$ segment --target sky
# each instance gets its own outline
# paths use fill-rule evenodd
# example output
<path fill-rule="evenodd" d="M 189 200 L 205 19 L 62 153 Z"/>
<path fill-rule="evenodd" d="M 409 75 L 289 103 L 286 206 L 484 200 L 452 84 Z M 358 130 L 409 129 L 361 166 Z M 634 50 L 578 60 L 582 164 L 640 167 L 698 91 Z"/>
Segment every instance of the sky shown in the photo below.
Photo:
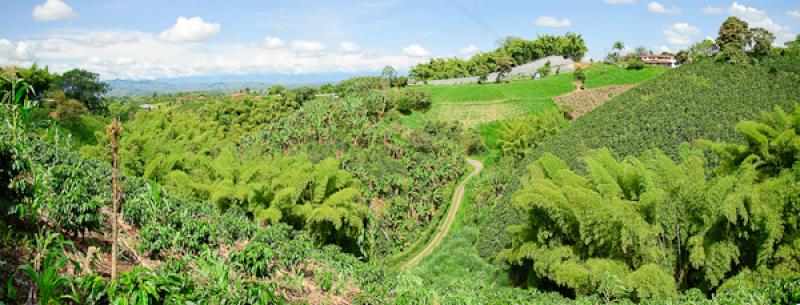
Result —
<path fill-rule="evenodd" d="M 795 38 L 800 29 L 800 0 L 657 0 L 550 0 L 352 0 L 346 1 L 276 0 L 1 0 L 3 15 L 0 22 L 0 65 L 29 65 L 35 62 L 57 72 L 80 68 L 99 73 L 103 80 L 118 79 L 137 80 L 230 75 L 345 73 L 372 73 L 390 65 L 401 71 L 433 57 L 468 57 L 478 52 L 496 49 L 499 37 L 512 36 L 533 39 L 542 34 L 579 33 L 586 40 L 589 51 L 586 58 L 602 59 L 616 40 L 622 41 L 631 49 L 641 46 L 657 51 L 675 51 L 706 38 L 715 37 L 720 24 L 729 16 L 737 16 L 750 23 L 751 27 L 764 27 L 777 35 L 776 45 Z"/>

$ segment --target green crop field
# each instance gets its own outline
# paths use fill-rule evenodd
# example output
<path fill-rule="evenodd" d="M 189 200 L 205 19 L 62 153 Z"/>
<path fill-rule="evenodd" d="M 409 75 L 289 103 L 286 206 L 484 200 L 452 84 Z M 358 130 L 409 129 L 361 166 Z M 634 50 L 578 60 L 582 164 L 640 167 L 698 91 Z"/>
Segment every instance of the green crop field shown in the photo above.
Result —
<path fill-rule="evenodd" d="M 460 121 L 467 127 L 481 126 L 478 128 L 491 137 L 492 130 L 499 125 L 491 122 L 520 117 L 530 114 L 536 114 L 554 108 L 553 97 L 570 92 L 574 90 L 572 73 L 564 73 L 539 80 L 523 80 L 498 84 L 493 83 L 487 84 L 442 85 L 436 86 L 431 85 L 415 87 L 415 89 L 429 92 L 433 100 L 433 107 L 427 113 L 416 113 L 401 120 L 404 124 L 411 127 L 419 127 L 423 120 Z M 669 69 L 653 67 L 640 70 L 628 70 L 612 65 L 597 64 L 587 69 L 587 87 L 600 87 L 610 85 L 637 84 L 656 77 Z"/>

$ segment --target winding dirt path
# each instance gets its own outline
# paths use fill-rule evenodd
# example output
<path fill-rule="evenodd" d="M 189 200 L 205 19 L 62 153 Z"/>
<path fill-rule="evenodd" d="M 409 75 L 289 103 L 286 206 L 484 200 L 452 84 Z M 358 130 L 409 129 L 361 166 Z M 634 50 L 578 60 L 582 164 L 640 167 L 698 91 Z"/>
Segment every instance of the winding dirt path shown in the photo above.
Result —
<path fill-rule="evenodd" d="M 467 158 L 467 160 L 474 169 L 457 187 L 453 194 L 452 201 L 445 219 L 434 237 L 424 249 L 413 258 L 403 265 L 402 269 L 410 268 L 420 262 L 423 258 L 431 253 L 441 242 L 448 233 L 450 228 L 454 222 L 458 211 L 463 200 L 466 184 L 473 178 L 483 169 L 483 164 L 479 161 Z"/>

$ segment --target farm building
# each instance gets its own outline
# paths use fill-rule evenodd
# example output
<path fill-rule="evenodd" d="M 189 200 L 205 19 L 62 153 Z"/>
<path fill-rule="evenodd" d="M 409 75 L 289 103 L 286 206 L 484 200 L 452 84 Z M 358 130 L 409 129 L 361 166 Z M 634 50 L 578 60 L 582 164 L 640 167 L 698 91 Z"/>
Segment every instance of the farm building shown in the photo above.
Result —
<path fill-rule="evenodd" d="M 655 66 L 660 66 L 674 68 L 678 67 L 677 61 L 675 57 L 671 55 L 641 55 L 640 57 L 643 62 L 648 65 Z"/>

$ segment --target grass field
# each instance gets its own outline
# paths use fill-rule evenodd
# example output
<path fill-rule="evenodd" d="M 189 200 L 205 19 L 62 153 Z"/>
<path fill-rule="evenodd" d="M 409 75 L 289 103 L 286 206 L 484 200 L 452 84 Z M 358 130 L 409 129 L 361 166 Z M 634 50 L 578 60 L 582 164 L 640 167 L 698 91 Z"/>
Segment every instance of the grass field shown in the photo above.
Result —
<path fill-rule="evenodd" d="M 526 115 L 540 113 L 556 107 L 553 98 L 574 90 L 572 73 L 563 73 L 538 80 L 523 80 L 498 84 L 472 84 L 445 86 L 419 86 L 414 89 L 428 91 L 434 100 L 430 111 L 423 113 L 415 113 L 400 120 L 404 125 L 414 128 L 419 128 L 424 120 L 459 121 L 467 128 L 476 127 L 485 139 L 489 152 L 481 158 L 490 164 L 495 160 L 498 153 L 496 142 L 499 137 L 499 131 L 504 120 L 522 117 Z M 657 67 L 646 68 L 642 70 L 627 70 L 613 65 L 595 64 L 586 70 L 587 78 L 586 87 L 591 88 L 613 85 L 638 84 L 657 77 L 670 69 Z"/>
<path fill-rule="evenodd" d="M 445 86 L 422 86 L 414 88 L 429 92 L 433 100 L 433 107 L 427 113 L 416 113 L 403 119 L 403 123 L 412 127 L 419 127 L 423 120 L 430 119 L 449 121 L 459 121 L 469 128 L 492 122 L 538 113 L 554 108 L 553 97 L 567 93 L 574 90 L 572 73 L 563 73 L 538 80 L 522 80 L 509 83 L 493 84 L 472 84 Z M 612 85 L 637 84 L 656 77 L 669 69 L 663 68 L 648 68 L 637 71 L 626 70 L 612 65 L 597 64 L 587 69 L 587 78 L 586 87 L 591 88 Z M 492 128 L 480 128 L 488 131 Z"/>

